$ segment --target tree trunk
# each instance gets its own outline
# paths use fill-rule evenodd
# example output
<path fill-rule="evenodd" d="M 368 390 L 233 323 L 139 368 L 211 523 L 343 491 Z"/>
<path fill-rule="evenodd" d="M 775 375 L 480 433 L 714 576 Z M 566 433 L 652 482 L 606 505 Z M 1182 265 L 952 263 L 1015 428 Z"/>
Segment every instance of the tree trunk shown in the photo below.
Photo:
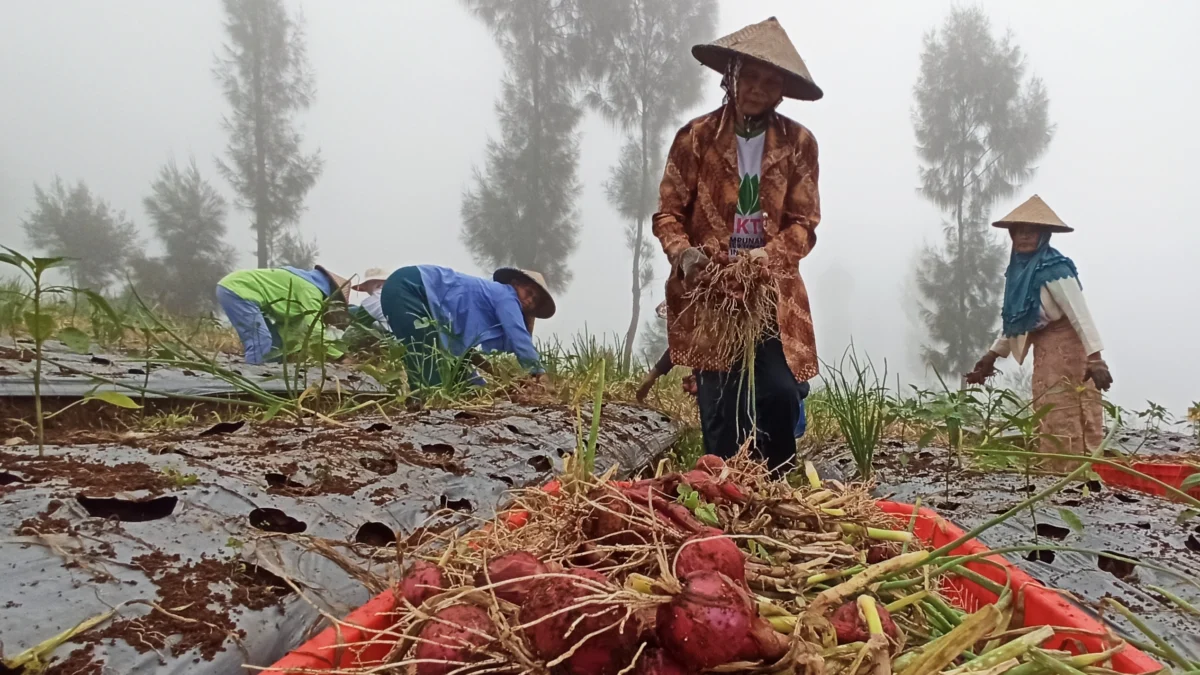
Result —
<path fill-rule="evenodd" d="M 252 76 L 254 128 L 255 158 L 255 202 L 254 207 L 257 238 L 257 267 L 266 269 L 271 263 L 270 258 L 271 244 L 269 194 L 266 176 L 266 144 L 263 81 L 263 20 L 261 4 L 257 4 L 254 17 L 253 68 Z"/>
<path fill-rule="evenodd" d="M 635 343 L 640 315 L 640 301 L 643 290 L 641 284 L 641 245 L 644 234 L 645 206 L 647 198 L 648 166 L 648 145 L 647 114 L 643 106 L 640 123 L 641 137 L 640 147 L 641 163 L 638 206 L 639 212 L 633 245 L 632 286 L 632 307 L 630 324 L 627 330 L 622 358 L 623 368 L 627 373 L 631 367 L 633 347 Z"/>

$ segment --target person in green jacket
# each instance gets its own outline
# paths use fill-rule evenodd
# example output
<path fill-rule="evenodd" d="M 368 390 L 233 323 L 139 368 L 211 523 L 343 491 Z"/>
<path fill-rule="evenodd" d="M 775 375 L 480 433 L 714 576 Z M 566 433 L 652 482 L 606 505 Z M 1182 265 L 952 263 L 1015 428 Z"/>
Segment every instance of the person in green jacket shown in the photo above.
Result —
<path fill-rule="evenodd" d="M 219 280 L 216 290 L 217 300 L 236 331 L 244 348 L 245 360 L 248 364 L 260 364 L 277 358 L 268 358 L 273 349 L 283 350 L 285 346 L 290 351 L 309 341 L 319 340 L 325 330 L 322 315 L 323 306 L 328 309 L 327 298 L 344 305 L 349 281 L 318 265 L 311 271 L 287 266 L 279 268 L 238 270 Z M 341 351 L 329 344 L 326 349 L 329 356 L 336 359 L 342 356 Z"/>

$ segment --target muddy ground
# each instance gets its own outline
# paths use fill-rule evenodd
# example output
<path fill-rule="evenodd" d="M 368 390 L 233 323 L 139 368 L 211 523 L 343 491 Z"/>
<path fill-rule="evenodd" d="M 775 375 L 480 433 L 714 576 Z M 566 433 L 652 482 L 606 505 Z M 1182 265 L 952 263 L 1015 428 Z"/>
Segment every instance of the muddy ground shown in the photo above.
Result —
<path fill-rule="evenodd" d="M 992 548 L 1032 545 L 1058 546 L 1097 552 L 1046 551 L 1013 553 L 1004 556 L 1042 583 L 1069 592 L 1085 610 L 1106 621 L 1123 634 L 1146 641 L 1128 622 L 1099 606 L 1104 597 L 1113 597 L 1142 617 L 1160 635 L 1190 659 L 1200 660 L 1200 620 L 1183 612 L 1149 587 L 1158 586 L 1196 605 L 1200 597 L 1200 516 L 1190 517 L 1184 505 L 1090 480 L 1067 488 L 1049 500 L 982 534 L 981 541 Z M 920 449 L 911 444 L 893 440 L 876 452 L 877 496 L 911 504 L 917 499 L 965 529 L 980 525 L 1055 482 L 1058 477 L 985 468 L 967 457 L 960 459 L 939 448 Z M 1137 450 L 1139 459 L 1155 456 L 1200 457 L 1200 450 L 1193 437 L 1181 434 L 1147 434 L 1131 431 L 1116 437 L 1122 452 Z M 813 457 L 823 471 L 837 478 L 854 476 L 853 460 L 843 446 L 830 446 Z M 1170 573 L 1123 563 L 1102 553 L 1107 552 L 1170 569 Z"/>

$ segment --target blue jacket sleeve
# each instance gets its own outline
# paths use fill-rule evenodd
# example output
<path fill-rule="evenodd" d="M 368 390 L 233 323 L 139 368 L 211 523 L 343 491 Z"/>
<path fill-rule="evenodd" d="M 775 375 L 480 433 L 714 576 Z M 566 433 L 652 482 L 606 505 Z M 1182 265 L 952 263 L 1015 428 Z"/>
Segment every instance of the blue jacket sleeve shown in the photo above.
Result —
<path fill-rule="evenodd" d="M 497 312 L 504 335 L 505 351 L 515 354 L 518 360 L 524 368 L 534 374 L 540 374 L 544 372 L 540 362 L 540 357 L 533 343 L 532 338 L 525 324 L 524 318 L 519 311 L 519 305 L 505 303 Z"/>

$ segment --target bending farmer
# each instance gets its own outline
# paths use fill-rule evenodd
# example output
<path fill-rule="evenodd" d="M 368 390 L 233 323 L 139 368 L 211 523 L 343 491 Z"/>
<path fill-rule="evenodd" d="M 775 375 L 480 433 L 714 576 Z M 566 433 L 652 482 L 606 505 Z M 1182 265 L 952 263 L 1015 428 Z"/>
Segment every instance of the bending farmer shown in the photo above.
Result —
<path fill-rule="evenodd" d="M 1052 233 L 1073 231 L 1036 195 L 993 226 L 1009 229 L 1013 252 L 1006 272 L 1002 334 L 966 378 L 969 383 L 980 384 L 995 373 L 995 360 L 1009 355 L 1022 364 L 1031 346 L 1034 350 L 1033 403 L 1035 410 L 1048 404 L 1054 407 L 1040 422 L 1042 451 L 1063 454 L 1087 454 L 1103 441 L 1103 410 L 1099 390 L 1108 390 L 1113 380 L 1101 353 L 1103 346 L 1084 299 L 1075 264 L 1049 245 Z M 1072 462 L 1051 462 L 1055 467 L 1066 468 Z"/>
<path fill-rule="evenodd" d="M 701 63 L 723 74 L 724 104 L 717 110 L 691 121 L 678 133 L 669 152 L 660 192 L 660 210 L 653 218 L 653 230 L 673 266 L 667 289 L 669 347 L 673 363 L 697 369 L 698 399 L 706 452 L 729 458 L 756 427 L 755 450 L 777 474 L 795 459 L 794 433 L 799 409 L 799 383 L 817 375 L 815 342 L 807 294 L 797 267 L 815 243 L 815 229 L 820 219 L 817 143 L 809 130 L 775 111 L 784 97 L 815 101 L 823 96 L 782 27 L 773 18 L 692 50 Z M 746 255 L 765 267 L 780 291 L 775 321 L 778 337 L 763 337 L 755 351 L 754 364 L 723 364 L 715 348 L 697 338 L 697 318 L 685 295 L 703 276 L 711 254 Z M 754 372 L 754 402 L 749 401 L 747 369 Z"/>
<path fill-rule="evenodd" d="M 521 365 L 538 380 L 542 380 L 544 371 L 532 340 L 534 318 L 548 319 L 555 314 L 555 304 L 542 276 L 536 272 L 507 268 L 498 269 L 491 280 L 465 275 L 444 267 L 421 265 L 400 268 L 391 274 L 383 285 L 380 297 L 382 311 L 394 335 L 407 347 L 406 362 L 410 391 L 442 382 L 444 360 L 438 358 L 438 346 L 459 359 L 475 348 L 483 352 L 502 352 L 515 354 Z"/>
<path fill-rule="evenodd" d="M 247 364 L 259 364 L 266 362 L 272 349 L 292 351 L 323 340 L 325 330 L 322 312 L 329 309 L 327 299 L 344 304 L 349 282 L 319 265 L 312 270 L 303 270 L 293 267 L 241 270 L 230 273 L 219 281 L 216 290 L 217 300 L 240 338 Z M 331 345 L 326 345 L 327 354 L 332 358 L 339 358 L 343 353 Z"/>

